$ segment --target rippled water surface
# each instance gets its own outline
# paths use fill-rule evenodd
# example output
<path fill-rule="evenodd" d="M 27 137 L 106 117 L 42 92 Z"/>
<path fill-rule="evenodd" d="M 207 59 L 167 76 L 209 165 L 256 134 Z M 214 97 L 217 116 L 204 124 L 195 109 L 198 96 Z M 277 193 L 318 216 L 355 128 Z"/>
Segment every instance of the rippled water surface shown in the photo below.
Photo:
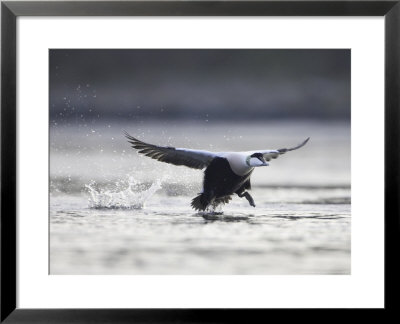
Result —
<path fill-rule="evenodd" d="M 111 123 L 84 127 L 59 126 L 50 128 L 50 274 L 299 274 L 350 274 L 351 255 L 350 128 L 344 124 L 290 123 L 263 125 L 254 124 L 210 125 L 207 129 L 193 125 L 182 125 L 178 128 L 167 124 L 145 125 L 115 125 Z M 142 139 L 157 144 L 206 149 L 215 151 L 278 148 L 294 145 L 310 135 L 311 141 L 303 148 L 272 161 L 270 167 L 256 169 L 252 177 L 252 194 L 257 207 L 250 207 L 246 200 L 236 197 L 217 214 L 193 212 L 190 207 L 190 201 L 201 189 L 202 171 L 164 164 L 136 154 L 128 145 L 122 135 L 123 128 Z"/>

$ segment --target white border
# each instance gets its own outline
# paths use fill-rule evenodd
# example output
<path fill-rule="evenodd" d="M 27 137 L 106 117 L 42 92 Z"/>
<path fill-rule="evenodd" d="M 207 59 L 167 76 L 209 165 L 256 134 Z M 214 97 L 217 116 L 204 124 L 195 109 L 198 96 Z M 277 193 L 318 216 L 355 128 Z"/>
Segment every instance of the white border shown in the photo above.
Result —
<path fill-rule="evenodd" d="M 201 18 L 168 17 L 116 18 L 62 18 L 18 17 L 18 277 L 18 307 L 33 308 L 96 307 L 100 308 L 195 307 L 252 307 L 383 307 L 383 215 L 384 83 L 384 18 L 273 18 L 269 17 L 245 18 L 230 17 Z M 352 52 L 352 274 L 348 276 L 48 276 L 47 176 L 48 168 L 48 48 L 351 48 Z"/>

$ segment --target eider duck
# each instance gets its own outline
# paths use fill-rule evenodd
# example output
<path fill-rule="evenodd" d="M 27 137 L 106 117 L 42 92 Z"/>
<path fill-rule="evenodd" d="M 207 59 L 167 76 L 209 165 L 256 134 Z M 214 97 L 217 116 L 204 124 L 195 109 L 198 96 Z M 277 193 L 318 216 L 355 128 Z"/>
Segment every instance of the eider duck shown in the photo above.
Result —
<path fill-rule="evenodd" d="M 296 150 L 302 147 L 308 142 L 308 138 L 300 144 L 291 148 L 285 148 L 274 150 L 260 150 L 241 152 L 213 152 L 202 150 L 197 150 L 164 146 L 159 146 L 143 142 L 133 137 L 126 132 L 125 135 L 132 147 L 138 150 L 138 152 L 159 161 L 181 166 L 181 165 L 196 169 L 205 169 L 203 181 L 203 190 L 197 197 L 193 198 L 191 204 L 192 208 L 199 211 L 203 211 L 210 207 L 215 207 L 220 204 L 228 203 L 232 199 L 231 196 L 236 194 L 240 197 L 246 198 L 251 206 L 255 207 L 254 201 L 250 194 L 246 190 L 251 190 L 250 179 L 251 175 L 255 167 L 268 166 L 271 159 L 275 159 L 280 155 L 290 151 Z"/>

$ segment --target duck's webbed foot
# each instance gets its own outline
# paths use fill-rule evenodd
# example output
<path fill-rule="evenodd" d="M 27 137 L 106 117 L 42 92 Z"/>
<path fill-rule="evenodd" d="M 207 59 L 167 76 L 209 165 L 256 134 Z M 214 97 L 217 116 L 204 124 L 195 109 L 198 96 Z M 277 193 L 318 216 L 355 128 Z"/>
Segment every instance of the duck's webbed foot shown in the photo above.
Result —
<path fill-rule="evenodd" d="M 246 191 L 245 191 L 241 193 L 237 193 L 238 196 L 242 198 L 243 197 L 245 197 L 248 201 L 251 206 L 255 207 L 255 204 L 253 199 L 250 194 Z"/>

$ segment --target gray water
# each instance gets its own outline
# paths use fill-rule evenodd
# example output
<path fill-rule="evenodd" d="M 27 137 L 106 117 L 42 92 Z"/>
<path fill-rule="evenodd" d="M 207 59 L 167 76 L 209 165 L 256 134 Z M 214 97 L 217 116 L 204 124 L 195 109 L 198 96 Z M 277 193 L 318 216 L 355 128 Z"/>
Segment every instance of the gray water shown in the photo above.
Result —
<path fill-rule="evenodd" d="M 50 274 L 260 274 L 350 274 L 351 252 L 350 128 L 347 123 L 300 122 L 211 124 L 166 122 L 158 123 L 125 123 L 115 122 L 84 125 L 50 125 Z M 139 155 L 131 149 L 123 136 L 123 129 L 149 143 L 221 151 L 262 149 L 269 148 L 274 149 L 296 145 L 310 135 L 311 141 L 300 150 L 288 153 L 271 162 L 270 166 L 256 169 L 252 176 L 252 194 L 257 207 L 250 207 L 247 201 L 236 196 L 216 214 L 195 212 L 190 207 L 190 201 L 201 189 L 202 171 L 165 164 Z"/>

